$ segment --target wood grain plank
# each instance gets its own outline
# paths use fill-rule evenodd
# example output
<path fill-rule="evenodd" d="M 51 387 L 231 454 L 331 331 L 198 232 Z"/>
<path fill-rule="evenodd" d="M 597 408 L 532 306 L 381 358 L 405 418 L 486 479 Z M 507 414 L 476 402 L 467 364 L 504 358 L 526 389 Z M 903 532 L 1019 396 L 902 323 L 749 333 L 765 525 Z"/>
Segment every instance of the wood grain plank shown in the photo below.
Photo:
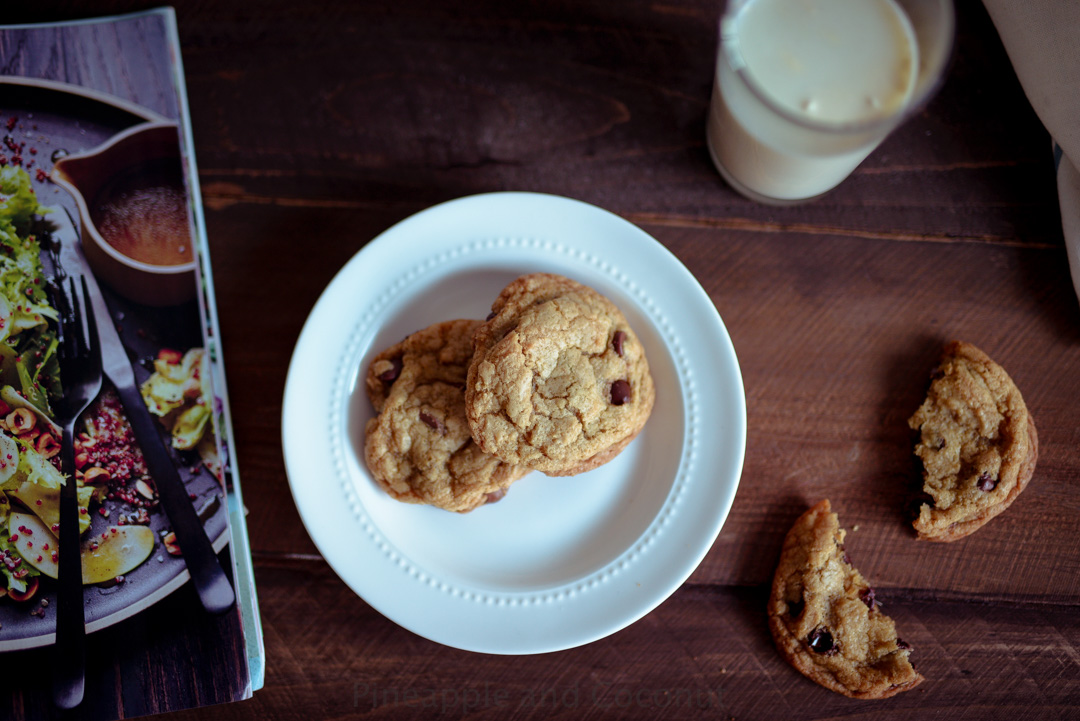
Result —
<path fill-rule="evenodd" d="M 461 652 L 420 639 L 379 616 L 342 585 L 323 564 L 262 563 L 256 573 L 267 611 L 264 617 L 269 653 L 277 662 L 270 667 L 267 688 L 250 701 L 213 710 L 217 719 L 263 718 L 271 712 L 279 719 L 338 718 L 429 718 L 443 709 L 447 717 L 472 719 L 601 718 L 636 716 L 660 719 L 709 718 L 752 720 L 853 718 L 996 719 L 1059 719 L 1080 700 L 1080 626 L 1071 607 L 1012 605 L 993 607 L 965 602 L 907 601 L 890 594 L 884 599 L 904 638 L 915 647 L 914 660 L 928 681 L 915 690 L 886 701 L 853 701 L 821 688 L 802 677 L 775 653 L 764 618 L 765 589 L 689 585 L 632 627 L 585 647 L 546 655 L 515 658 Z"/>
<path fill-rule="evenodd" d="M 761 239 L 745 233 L 727 233 L 716 261 L 700 262 L 682 250 L 690 238 L 658 233 L 704 282 L 732 335 L 747 387 L 749 438 L 744 474 L 732 516 L 697 577 L 727 583 L 763 583 L 789 523 L 813 501 L 830 496 L 846 527 L 859 526 L 851 541 L 857 559 L 870 553 L 877 583 L 998 594 L 1074 596 L 1078 590 L 1073 575 L 1060 572 L 1080 559 L 1080 549 L 1070 530 L 1076 507 L 1077 419 L 1072 401 L 1080 390 L 1074 375 L 1060 371 L 1080 363 L 1080 315 L 1060 251 L 931 244 L 904 244 L 832 238 Z M 915 542 L 905 515 L 919 476 L 906 419 L 918 408 L 944 341 L 959 337 L 982 346 L 1012 373 L 1047 439 L 1035 480 L 1011 511 L 963 542 L 939 546 Z"/>
<path fill-rule="evenodd" d="M 1071 529 L 1079 500 L 1074 492 L 1080 460 L 1077 378 L 1057 370 L 1080 363 L 1080 317 L 1061 249 L 973 244 L 899 243 L 845 237 L 729 232 L 720 237 L 706 229 L 645 225 L 702 280 L 731 333 L 741 364 L 748 398 L 749 443 L 741 488 L 726 528 L 694 578 L 701 581 L 755 585 L 766 580 L 788 524 L 818 497 L 831 497 L 847 527 L 861 527 L 851 540 L 859 558 L 872 562 L 878 584 L 968 591 L 994 597 L 1077 597 L 1077 575 L 1066 572 L 1080 564 L 1080 546 Z M 223 242 L 274 227 L 260 238 L 259 252 L 292 259 L 255 278 L 243 273 L 218 276 L 219 302 L 226 308 L 247 303 L 261 309 L 255 319 L 227 314 L 222 329 L 229 374 L 247 381 L 233 386 L 233 409 L 245 422 L 238 427 L 239 460 L 248 482 L 249 525 L 257 551 L 314 552 L 291 506 L 276 433 L 285 368 L 307 312 L 335 271 L 364 241 L 397 218 L 397 213 L 345 212 L 321 215 L 306 208 L 273 206 L 256 210 L 238 204 L 213 216 L 214 260 L 239 268 L 256 262 L 248 242 Z M 981 345 L 1013 373 L 1039 425 L 1043 449 L 1035 481 L 1010 511 L 961 544 L 931 546 L 914 542 L 905 514 L 918 476 L 906 420 L 922 400 L 928 376 L 945 341 L 955 336 Z M 294 256 L 291 246 L 301 234 L 325 239 L 318 255 Z M 1017 572 L 987 575 L 987 564 L 1001 564 Z M 1009 554 L 1009 544 L 1039 552 Z"/>
<path fill-rule="evenodd" d="M 563 193 L 623 214 L 724 221 L 738 219 L 872 234 L 1030 243 L 1060 243 L 1049 140 L 1028 105 L 980 3 L 961 2 L 961 31 L 950 77 L 933 103 L 886 142 L 842 187 L 824 199 L 794 208 L 768 208 L 748 202 L 726 188 L 710 164 L 704 145 L 704 124 L 711 83 L 716 5 L 700 2 L 671 5 L 579 3 L 572 10 L 483 2 L 465 15 L 453 4 L 430 7 L 405 2 L 393 14 L 362 6 L 334 8 L 329 17 L 341 30 L 329 34 L 306 18 L 293 33 L 272 22 L 281 6 L 270 3 L 266 22 L 250 24 L 248 15 L 223 13 L 211 24 L 194 9 L 180 12 L 195 131 L 208 203 L 302 203 L 325 210 L 409 203 L 414 210 L 463 194 L 508 189 Z M 246 103 L 229 101 L 245 92 Z"/>

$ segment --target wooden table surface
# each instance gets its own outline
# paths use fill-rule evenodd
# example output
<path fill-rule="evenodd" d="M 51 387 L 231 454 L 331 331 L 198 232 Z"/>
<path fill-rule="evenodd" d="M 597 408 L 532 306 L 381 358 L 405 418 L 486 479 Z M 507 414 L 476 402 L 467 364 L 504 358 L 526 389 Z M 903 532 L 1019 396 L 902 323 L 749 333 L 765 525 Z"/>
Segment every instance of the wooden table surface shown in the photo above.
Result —
<path fill-rule="evenodd" d="M 237 441 L 267 652 L 266 687 L 245 703 L 177 714 L 190 719 L 491 718 L 958 719 L 1071 718 L 1080 713 L 1080 319 L 1061 233 L 1050 140 L 1027 101 L 981 3 L 959 0 L 956 56 L 940 94 L 830 195 L 809 204 L 778 209 L 749 202 L 726 187 L 710 164 L 703 137 L 720 3 L 702 0 L 533 2 L 307 2 L 222 0 L 176 3 Z M 393 223 L 443 200 L 499 189 L 566 195 L 601 206 L 642 227 L 676 255 L 706 289 L 731 334 L 744 378 L 749 415 L 745 466 L 734 506 L 710 553 L 683 587 L 642 620 L 607 638 L 567 652 L 516 658 L 469 653 L 437 645 L 398 627 L 353 594 L 319 556 L 293 505 L 282 459 L 280 423 L 286 368 L 303 322 L 323 288 L 351 256 Z M 907 518 L 919 475 L 906 420 L 919 404 L 942 344 L 955 337 L 980 345 L 1011 372 L 1038 423 L 1041 455 L 1033 482 L 1011 509 L 962 543 L 917 543 Z M 824 690 L 801 677 L 778 656 L 769 637 L 763 606 L 782 540 L 793 519 L 820 498 L 830 498 L 849 534 L 848 549 L 915 650 L 913 658 L 927 680 L 916 690 L 885 701 L 854 701 Z M 95 0 L 18 11 L 27 20 L 59 19 L 141 9 L 147 3 Z"/>

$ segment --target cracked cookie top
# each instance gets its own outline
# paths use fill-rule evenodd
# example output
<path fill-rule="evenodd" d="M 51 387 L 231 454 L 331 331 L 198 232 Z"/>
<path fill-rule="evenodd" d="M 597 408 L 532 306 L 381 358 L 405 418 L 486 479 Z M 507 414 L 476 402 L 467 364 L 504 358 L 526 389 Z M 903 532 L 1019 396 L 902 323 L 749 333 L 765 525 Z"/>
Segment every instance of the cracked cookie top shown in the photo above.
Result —
<path fill-rule="evenodd" d="M 501 498 L 508 486 L 528 473 L 528 469 L 509 465 L 484 452 L 472 439 L 465 413 L 464 391 L 467 368 L 472 355 L 472 335 L 480 321 L 456 320 L 436 324 L 416 333 L 374 357 L 365 380 L 367 393 L 378 415 L 366 424 L 365 461 L 376 482 L 391 496 L 403 502 L 427 504 L 462 513 Z"/>
<path fill-rule="evenodd" d="M 643 427 L 653 407 L 655 391 L 642 345 L 617 307 L 601 294 L 568 278 L 551 274 L 530 274 L 512 281 L 494 301 L 490 318 L 476 329 L 473 338 L 474 354 L 469 368 L 465 395 L 467 415 L 473 436 L 483 449 L 509 463 L 523 465 L 550 475 L 575 475 L 613 459 Z"/>
<path fill-rule="evenodd" d="M 941 363 L 934 372 L 926 399 L 909 421 L 910 427 L 921 434 L 915 449 L 924 466 L 924 490 L 933 502 L 922 505 L 914 526 L 922 540 L 953 541 L 970 534 L 1007 508 L 1026 486 L 1033 474 L 1037 456 L 1037 436 L 1034 423 L 1019 391 L 1007 373 L 981 350 L 968 343 L 954 341 L 946 347 Z"/>
<path fill-rule="evenodd" d="M 869 699 L 886 698 L 915 687 L 924 679 L 909 662 L 910 646 L 898 638 L 893 620 L 882 612 L 874 591 L 852 564 L 844 549 L 845 531 L 841 529 L 828 500 L 823 500 L 802 515 L 787 534 L 773 583 L 768 608 L 769 626 L 778 650 L 800 672 L 818 684 L 849 697 Z"/>

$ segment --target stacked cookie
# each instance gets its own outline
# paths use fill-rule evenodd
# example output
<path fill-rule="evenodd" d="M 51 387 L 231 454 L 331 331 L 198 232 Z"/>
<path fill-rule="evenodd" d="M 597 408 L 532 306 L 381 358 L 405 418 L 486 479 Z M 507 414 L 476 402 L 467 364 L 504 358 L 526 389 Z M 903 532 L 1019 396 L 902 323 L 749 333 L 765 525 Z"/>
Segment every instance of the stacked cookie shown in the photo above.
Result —
<path fill-rule="evenodd" d="M 366 426 L 365 459 L 375 481 L 395 499 L 464 512 L 502 497 L 509 485 L 535 469 L 548 475 L 570 476 L 585 472 L 614 459 L 642 429 L 653 407 L 655 392 L 644 350 L 624 316 L 612 302 L 594 290 L 560 275 L 530 274 L 512 281 L 498 296 L 486 321 L 455 320 L 439 323 L 415 333 L 375 357 L 366 377 L 367 393 L 377 414 Z"/>

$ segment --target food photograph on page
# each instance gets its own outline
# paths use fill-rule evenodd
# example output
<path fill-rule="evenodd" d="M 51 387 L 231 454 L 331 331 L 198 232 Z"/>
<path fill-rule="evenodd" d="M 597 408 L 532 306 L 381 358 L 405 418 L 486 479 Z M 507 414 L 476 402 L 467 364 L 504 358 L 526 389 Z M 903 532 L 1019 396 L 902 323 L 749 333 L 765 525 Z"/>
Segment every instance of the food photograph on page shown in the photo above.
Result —
<path fill-rule="evenodd" d="M 18 676 L 2 718 L 44 718 L 78 707 L 84 718 L 109 719 L 243 699 L 252 692 L 252 611 L 244 612 L 251 581 L 239 576 L 231 540 L 237 532 L 238 483 L 228 460 L 229 429 L 208 276 L 193 162 L 185 135 L 185 107 L 171 11 L 159 11 L 92 23 L 0 28 L 2 66 L 17 71 L 0 79 L 0 439 L 0 658 Z M 43 55 L 61 50 L 85 63 L 104 62 L 104 78 L 119 77 L 140 66 L 142 81 L 124 97 L 70 81 L 79 73 L 40 66 Z M 104 60 L 83 59 L 103 34 L 116 52 Z M 136 667 L 152 671 L 137 689 L 121 681 Z M 159 43 L 127 44 L 124 39 L 157 35 Z"/>

